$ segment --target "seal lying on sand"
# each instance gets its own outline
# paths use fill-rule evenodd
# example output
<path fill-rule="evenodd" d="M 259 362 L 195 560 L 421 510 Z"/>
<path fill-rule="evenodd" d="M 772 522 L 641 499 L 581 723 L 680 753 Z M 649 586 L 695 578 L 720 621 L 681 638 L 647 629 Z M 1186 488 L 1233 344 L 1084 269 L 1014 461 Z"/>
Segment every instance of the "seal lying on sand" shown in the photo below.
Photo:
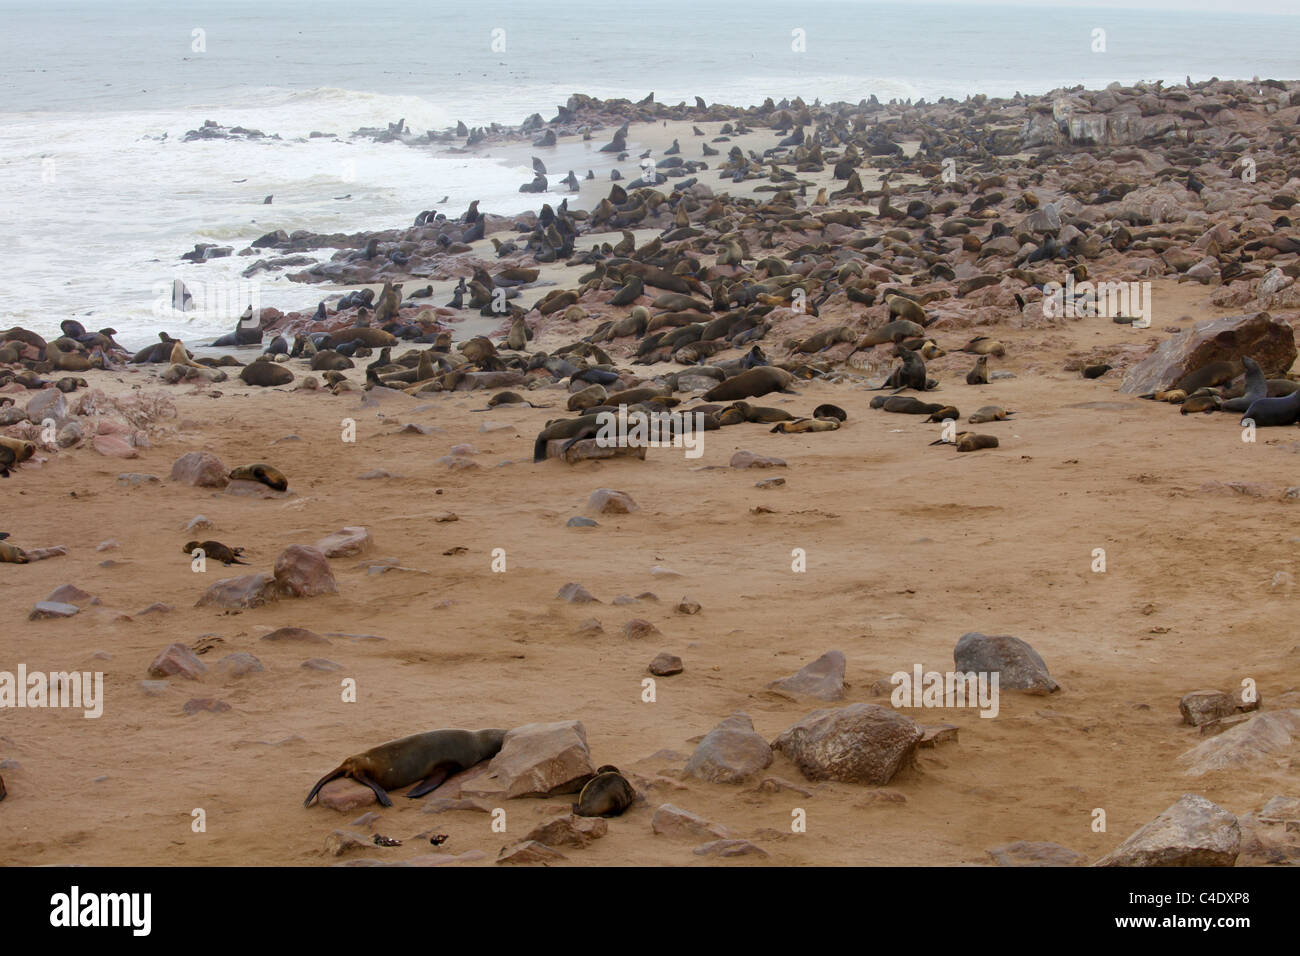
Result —
<path fill-rule="evenodd" d="M 385 791 L 413 784 L 419 784 L 405 795 L 410 798 L 422 796 L 437 788 L 451 775 L 489 759 L 500 751 L 506 731 L 499 729 L 475 731 L 443 729 L 396 739 L 349 758 L 314 784 L 303 805 L 310 806 L 323 785 L 340 777 L 349 777 L 369 787 L 383 806 L 391 808 L 392 802 Z"/>

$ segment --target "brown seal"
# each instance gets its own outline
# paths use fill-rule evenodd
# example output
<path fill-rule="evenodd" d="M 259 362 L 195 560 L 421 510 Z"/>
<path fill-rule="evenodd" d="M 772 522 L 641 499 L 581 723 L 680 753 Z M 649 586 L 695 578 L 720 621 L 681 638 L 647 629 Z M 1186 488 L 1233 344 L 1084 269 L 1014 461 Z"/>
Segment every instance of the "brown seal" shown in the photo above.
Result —
<path fill-rule="evenodd" d="M 10 544 L 5 541 L 0 541 L 0 563 L 7 563 L 24 564 L 29 563 L 29 559 L 23 549 L 15 545 Z"/>
<path fill-rule="evenodd" d="M 761 366 L 747 370 L 727 379 L 705 392 L 702 398 L 706 401 L 733 401 L 753 397 L 759 397 L 777 391 L 795 394 L 790 387 L 795 377 L 783 369 L 772 366 Z"/>
<path fill-rule="evenodd" d="M 981 385 L 988 384 L 988 354 L 984 354 L 979 357 L 974 367 L 966 376 L 966 383 L 969 385 Z"/>
<path fill-rule="evenodd" d="M 263 387 L 267 387 L 283 385 L 290 383 L 294 380 L 294 374 L 288 368 L 265 357 L 260 357 L 242 369 L 239 376 L 242 381 L 249 385 Z"/>
<path fill-rule="evenodd" d="M 36 446 L 34 442 L 0 435 L 0 447 L 8 448 L 14 455 L 13 463 L 20 463 L 33 457 L 36 451 Z"/>
<path fill-rule="evenodd" d="M 441 729 L 397 739 L 350 757 L 315 783 L 303 805 L 309 807 L 324 784 L 340 777 L 349 777 L 369 787 L 383 806 L 391 808 L 392 802 L 385 791 L 416 784 L 405 796 L 412 798 L 422 796 L 437 788 L 451 775 L 490 759 L 500 751 L 506 731 L 498 729 L 476 731 Z"/>
<path fill-rule="evenodd" d="M 773 433 L 783 433 L 787 434 L 836 430 L 840 427 L 840 422 L 834 418 L 802 418 L 789 421 L 780 421 L 769 431 Z"/>
<path fill-rule="evenodd" d="M 955 442 L 949 442 L 943 439 L 929 443 L 932 445 L 955 444 L 957 452 L 968 452 L 985 448 L 994 448 L 999 447 L 999 439 L 995 436 L 978 434 L 973 432 L 959 432 Z"/>
<path fill-rule="evenodd" d="M 573 805 L 573 812 L 577 815 L 587 817 L 608 817 L 619 816 L 635 801 L 636 793 L 628 782 L 614 766 L 606 765 L 598 768 L 597 775 L 586 783 L 579 795 L 578 802 Z"/>
<path fill-rule="evenodd" d="M 601 422 L 601 413 L 591 413 L 572 419 L 553 420 L 536 436 L 534 450 L 534 462 L 541 462 L 545 460 L 547 442 L 554 439 L 569 439 L 568 446 L 584 438 L 594 437 L 599 433 Z"/>
<path fill-rule="evenodd" d="M 765 423 L 771 423 L 791 421 L 797 417 L 784 410 L 770 407 L 754 406 L 742 401 L 733 403 L 718 413 L 719 423 L 725 425 L 736 424 L 740 422 Z"/>
<path fill-rule="evenodd" d="M 945 408 L 943 404 L 929 403 L 923 402 L 912 396 L 892 395 L 890 396 L 877 396 L 871 400 L 870 407 L 894 413 L 931 415 Z"/>
<path fill-rule="evenodd" d="M 229 480 L 246 480 L 259 482 L 277 491 L 285 491 L 288 487 L 286 477 L 272 466 L 260 463 L 236 467 L 228 474 Z"/>
<path fill-rule="evenodd" d="M 245 549 L 241 548 L 231 548 L 217 541 L 210 540 L 202 542 L 192 541 L 185 544 L 182 549 L 183 553 L 193 556 L 194 550 L 201 550 L 205 557 L 218 561 L 227 567 L 232 564 L 247 565 L 240 557 Z"/>
<path fill-rule="evenodd" d="M 1005 347 L 998 341 L 986 336 L 976 336 L 969 341 L 962 351 L 982 355 L 992 354 L 1001 357 L 1005 355 Z"/>
<path fill-rule="evenodd" d="M 1014 412 L 1008 411 L 999 406 L 992 405 L 982 407 L 970 416 L 969 423 L 983 423 L 993 421 L 1000 421 L 1008 419 Z"/>

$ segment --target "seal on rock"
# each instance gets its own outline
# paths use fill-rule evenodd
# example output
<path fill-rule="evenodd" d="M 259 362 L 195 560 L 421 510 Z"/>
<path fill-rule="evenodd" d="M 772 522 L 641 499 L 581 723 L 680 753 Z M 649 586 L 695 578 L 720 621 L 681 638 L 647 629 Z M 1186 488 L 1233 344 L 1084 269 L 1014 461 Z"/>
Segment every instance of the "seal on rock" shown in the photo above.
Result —
<path fill-rule="evenodd" d="M 393 803 L 385 791 L 416 784 L 406 795 L 409 799 L 423 796 L 440 786 L 449 776 L 494 757 L 501 749 L 506 731 L 497 728 L 477 731 L 441 729 L 393 740 L 346 759 L 336 768 L 317 781 L 304 802 L 305 807 L 310 806 L 323 785 L 340 777 L 349 777 L 370 788 L 382 806 L 391 807 Z"/>

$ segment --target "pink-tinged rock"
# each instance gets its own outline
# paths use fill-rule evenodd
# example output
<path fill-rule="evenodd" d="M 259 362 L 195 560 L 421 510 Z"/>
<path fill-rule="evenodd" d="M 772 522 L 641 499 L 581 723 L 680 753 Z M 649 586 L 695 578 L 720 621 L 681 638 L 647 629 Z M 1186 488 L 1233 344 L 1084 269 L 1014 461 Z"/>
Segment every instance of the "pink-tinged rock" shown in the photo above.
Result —
<path fill-rule="evenodd" d="M 686 772 L 697 778 L 715 783 L 740 784 L 754 774 L 770 766 L 773 761 L 772 751 L 766 740 L 754 731 L 750 718 L 745 713 L 736 713 L 725 719 L 702 739 L 685 766 Z"/>
<path fill-rule="evenodd" d="M 1188 693 L 1180 700 L 1179 707 L 1184 723 L 1193 726 L 1199 726 L 1234 714 L 1240 709 L 1254 709 L 1258 706 L 1257 702 L 1249 707 L 1242 707 L 1240 697 L 1235 698 L 1230 694 L 1213 690 L 1201 690 Z"/>
<path fill-rule="evenodd" d="M 259 607 L 278 598 L 278 590 L 274 576 L 264 573 L 255 573 L 238 577 L 219 580 L 208 588 L 196 603 L 196 607 L 247 608 Z"/>
<path fill-rule="evenodd" d="M 730 463 L 731 468 L 755 468 L 786 467 L 787 463 L 784 459 L 759 455 L 747 450 L 739 450 L 733 454 Z"/>
<path fill-rule="evenodd" d="M 349 778 L 338 778 L 324 785 L 318 793 L 318 801 L 321 806 L 341 812 L 350 812 L 359 808 L 378 804 L 378 800 L 371 789 Z"/>
<path fill-rule="evenodd" d="M 551 848 L 562 846 L 585 847 L 595 840 L 605 836 L 608 831 L 608 823 L 604 819 L 597 817 L 580 817 L 572 813 L 566 813 L 538 824 L 524 837 L 524 841 L 535 841 Z"/>
<path fill-rule="evenodd" d="M 536 841 L 525 841 L 502 849 L 497 860 L 497 864 L 537 864 L 544 865 L 565 860 L 564 855 Z"/>
<path fill-rule="evenodd" d="M 160 602 L 156 602 L 138 612 L 137 616 L 144 616 L 149 614 L 162 613 L 168 613 L 174 610 L 173 606 Z"/>
<path fill-rule="evenodd" d="M 695 855 L 704 856 L 712 855 L 724 858 L 728 858 L 749 855 L 764 857 L 768 856 L 767 852 L 749 841 L 737 839 L 714 840 L 697 847 L 693 851 Z"/>
<path fill-rule="evenodd" d="M 352 851 L 364 849 L 374 849 L 375 846 L 371 840 L 362 834 L 340 829 L 336 829 L 325 838 L 324 851 L 327 855 L 338 857 Z"/>
<path fill-rule="evenodd" d="M 649 664 L 649 672 L 656 676 L 673 676 L 683 671 L 683 663 L 680 657 L 666 652 L 661 652 Z"/>
<path fill-rule="evenodd" d="M 176 460 L 173 465 L 170 476 L 171 480 L 197 487 L 207 487 L 224 488 L 229 482 L 228 474 L 229 470 L 217 456 L 208 452 L 196 451 L 187 453 Z"/>
<path fill-rule="evenodd" d="M 601 514 L 626 514 L 640 509 L 630 495 L 620 491 L 601 488 L 592 493 L 587 504 L 587 510 L 592 513 Z"/>
<path fill-rule="evenodd" d="M 49 558 L 68 555 L 68 550 L 66 546 L 55 546 L 55 547 L 36 549 L 25 549 L 24 553 L 29 563 L 35 561 L 43 560 Z"/>
<path fill-rule="evenodd" d="M 235 652 L 222 657 L 217 664 L 218 670 L 225 676 L 229 678 L 239 678 L 251 673 L 262 672 L 264 668 L 259 659 L 251 653 L 245 652 Z"/>
<path fill-rule="evenodd" d="M 29 615 L 29 621 L 57 618 L 68 618 L 78 613 L 79 608 L 68 603 L 44 601 L 36 603 Z"/>
<path fill-rule="evenodd" d="M 348 526 L 321 539 L 315 543 L 314 547 L 330 558 L 353 556 L 368 550 L 372 544 L 372 538 L 366 527 Z"/>
<path fill-rule="evenodd" d="M 173 643 L 163 650 L 149 667 L 147 672 L 150 677 L 159 678 L 178 676 L 193 680 L 197 680 L 206 671 L 206 667 L 190 648 L 180 643 Z"/>
<path fill-rule="evenodd" d="M 827 652 L 801 669 L 794 675 L 771 683 L 770 687 L 788 693 L 813 697 L 821 700 L 834 701 L 843 698 L 843 681 L 846 664 L 845 655 L 840 651 L 835 650 Z"/>
<path fill-rule="evenodd" d="M 116 435 L 96 435 L 91 442 L 95 451 L 104 456 L 124 459 L 139 458 L 138 451 L 122 438 Z"/>
<path fill-rule="evenodd" d="M 726 839 L 728 835 L 725 827 L 711 822 L 693 813 L 670 804 L 663 804 L 657 808 L 652 819 L 652 829 L 655 834 L 675 839 L 704 840 L 713 840 Z"/>
<path fill-rule="evenodd" d="M 65 584 L 60 586 L 48 595 L 45 601 L 81 605 L 101 603 L 89 593 L 71 584 Z"/>
<path fill-rule="evenodd" d="M 328 639 L 314 632 L 304 628 L 288 626 L 279 628 L 263 636 L 260 640 L 274 642 L 286 642 L 324 644 L 331 643 Z"/>
<path fill-rule="evenodd" d="M 230 703 L 213 698 L 194 698 L 187 701 L 183 706 L 183 712 L 187 715 L 193 715 L 201 712 L 222 713 L 232 710 Z"/>
<path fill-rule="evenodd" d="M 642 619 L 632 619 L 625 623 L 623 630 L 624 636 L 630 639 L 642 639 L 661 634 L 660 631 L 651 623 Z"/>
<path fill-rule="evenodd" d="M 68 405 L 64 394 L 57 389 L 49 388 L 38 392 L 28 402 L 26 408 L 28 419 L 33 423 L 42 424 L 48 419 L 52 419 L 58 425 L 63 425 L 69 415 Z"/>
<path fill-rule="evenodd" d="M 596 439 L 584 439 L 566 447 L 568 439 L 555 439 L 547 442 L 546 455 L 547 459 L 559 458 L 571 464 L 586 460 L 599 460 L 617 457 L 629 457 L 644 460 L 648 447 L 644 445 L 620 446 L 599 444 Z"/>
<path fill-rule="evenodd" d="M 337 592 L 337 586 L 326 556 L 319 549 L 298 545 L 291 545 L 276 558 L 274 569 L 275 580 L 283 594 L 293 597 L 311 597 Z"/>
<path fill-rule="evenodd" d="M 1003 867 L 1045 867 L 1078 866 L 1085 862 L 1085 856 L 1059 844 L 1048 842 L 1017 841 L 987 850 L 996 865 Z"/>
<path fill-rule="evenodd" d="M 462 792 L 465 796 L 500 797 L 550 796 L 577 792 L 595 773 L 586 741 L 585 729 L 580 721 L 529 724 L 507 731 L 501 750 L 492 760 L 483 776 L 465 785 Z"/>
<path fill-rule="evenodd" d="M 1215 361 L 1223 360 L 1235 362 L 1239 367 L 1242 356 L 1250 356 L 1259 364 L 1266 377 L 1280 377 L 1291 367 L 1297 356 L 1294 330 L 1286 321 L 1271 317 L 1266 311 L 1253 314 L 1222 317 L 1198 323 L 1186 332 L 1163 341 L 1149 357 L 1130 368 L 1124 377 L 1119 391 L 1130 394 L 1143 394 L 1169 388 L 1182 377 Z"/>
<path fill-rule="evenodd" d="M 880 786 L 888 784 L 898 771 L 912 760 L 924 732 L 912 719 L 889 708 L 871 704 L 858 703 L 836 710 L 815 710 L 779 736 L 771 745 L 795 762 L 806 777 L 815 780 L 827 779 Z"/>

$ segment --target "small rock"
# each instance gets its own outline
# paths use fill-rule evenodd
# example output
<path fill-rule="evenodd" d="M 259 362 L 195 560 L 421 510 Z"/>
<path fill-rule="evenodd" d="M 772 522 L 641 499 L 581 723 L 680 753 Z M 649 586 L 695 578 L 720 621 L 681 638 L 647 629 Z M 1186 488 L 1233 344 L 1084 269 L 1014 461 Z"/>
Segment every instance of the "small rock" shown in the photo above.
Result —
<path fill-rule="evenodd" d="M 657 808 L 652 819 L 652 829 L 655 834 L 677 839 L 706 840 L 726 839 L 728 835 L 726 829 L 691 812 L 670 804 L 663 804 Z"/>
<path fill-rule="evenodd" d="M 326 638 L 308 629 L 290 626 L 278 628 L 262 636 L 259 640 L 274 642 L 286 642 L 322 644 L 328 645 L 330 641 Z"/>
<path fill-rule="evenodd" d="M 197 515 L 187 522 L 183 530 L 188 532 L 212 529 L 214 526 L 213 522 L 203 515 Z"/>
<path fill-rule="evenodd" d="M 684 596 L 675 609 L 680 613 L 691 615 L 697 614 L 702 610 L 702 606 L 697 602 Z"/>
<path fill-rule="evenodd" d="M 680 657 L 662 651 L 649 664 L 649 672 L 656 676 L 672 676 L 683 672 L 683 664 Z"/>
<path fill-rule="evenodd" d="M 299 666 L 303 669 L 322 671 L 336 671 L 341 669 L 342 665 L 327 659 L 321 658 L 312 658 L 305 661 Z"/>
<path fill-rule="evenodd" d="M 60 603 L 81 605 L 101 603 L 93 595 L 71 584 L 63 584 L 50 593 L 44 602 Z"/>
<path fill-rule="evenodd" d="M 348 526 L 321 539 L 313 546 L 329 558 L 352 556 L 362 553 L 372 545 L 372 538 L 366 527 Z"/>
<path fill-rule="evenodd" d="M 1237 713 L 1241 701 L 1226 693 L 1214 690 L 1202 690 L 1191 692 L 1183 696 L 1178 704 L 1184 723 L 1193 726 L 1199 726 Z M 1251 707 L 1241 709 L 1255 709 L 1258 705 L 1258 701 Z"/>
<path fill-rule="evenodd" d="M 766 490 L 782 486 L 786 484 L 786 478 L 773 478 L 761 480 L 756 483 L 755 487 Z"/>
<path fill-rule="evenodd" d="M 602 488 L 593 492 L 588 501 L 587 508 L 590 512 L 601 514 L 626 514 L 640 509 L 631 496 L 623 492 Z"/>
<path fill-rule="evenodd" d="M 580 516 L 576 516 L 570 518 L 566 523 L 566 527 L 597 527 L 599 523 L 590 518 Z"/>
<path fill-rule="evenodd" d="M 231 705 L 224 701 L 213 698 L 194 698 L 187 701 L 183 706 L 183 712 L 187 715 L 192 715 L 202 712 L 221 713 L 231 711 Z"/>
<path fill-rule="evenodd" d="M 524 837 L 524 841 L 535 841 L 551 848 L 562 846 L 585 847 L 595 840 L 605 836 L 608 830 L 608 823 L 604 819 L 597 817 L 580 817 L 572 813 L 568 813 L 556 817 L 537 825 Z"/>
<path fill-rule="evenodd" d="M 141 473 L 123 473 L 118 475 L 117 479 L 118 483 L 126 486 L 134 487 L 150 483 L 160 483 L 161 479 L 154 475 Z"/>
<path fill-rule="evenodd" d="M 1083 855 L 1058 844 L 1049 842 L 1038 842 L 1016 841 L 987 851 L 997 865 L 1004 867 L 1038 867 L 1077 866 L 1086 861 Z"/>
<path fill-rule="evenodd" d="M 146 696 L 153 697 L 160 696 L 170 690 L 170 683 L 166 680 L 145 680 L 137 682 L 137 685 Z"/>
<path fill-rule="evenodd" d="M 222 657 L 217 663 L 217 669 L 226 677 L 236 679 L 250 674 L 264 671 L 264 667 L 256 656 L 247 652 L 235 652 Z"/>
<path fill-rule="evenodd" d="M 351 812 L 359 808 L 378 804 L 375 794 L 369 787 L 347 778 L 337 778 L 324 785 L 318 793 L 318 801 L 321 806 L 341 812 Z"/>
<path fill-rule="evenodd" d="M 284 550 L 276 559 L 274 567 L 275 580 L 281 592 L 289 596 L 301 598 L 337 593 L 337 586 L 327 558 L 320 550 L 300 545 L 292 545 Z"/>
<path fill-rule="evenodd" d="M 587 744 L 585 729 L 579 720 L 530 724 L 507 731 L 501 749 L 488 765 L 486 772 L 464 788 L 464 796 L 500 797 L 550 796 L 577 792 L 595 774 Z"/>
<path fill-rule="evenodd" d="M 770 687 L 789 693 L 813 697 L 821 700 L 832 701 L 842 699 L 844 692 L 844 677 L 846 662 L 844 654 L 840 651 L 832 650 L 802 668 L 795 675 L 770 683 Z"/>
<path fill-rule="evenodd" d="M 556 595 L 557 598 L 562 599 L 570 603 L 600 603 L 582 585 L 575 583 L 568 583 L 560 588 Z"/>
<path fill-rule="evenodd" d="M 755 468 L 786 467 L 788 463 L 783 459 L 773 457 L 761 456 L 747 450 L 739 450 L 733 454 L 730 463 L 731 468 Z"/>
<path fill-rule="evenodd" d="M 659 635 L 660 631 L 651 623 L 642 619 L 631 619 L 623 627 L 624 636 L 630 639 L 643 639 L 652 636 Z"/>
<path fill-rule="evenodd" d="M 325 838 L 324 853 L 334 857 L 339 857 L 353 850 L 369 848 L 373 846 L 372 841 L 361 834 L 336 828 Z"/>
<path fill-rule="evenodd" d="M 59 602 L 44 601 L 36 603 L 29 615 L 29 620 L 33 621 L 47 619 L 71 617 L 78 613 L 79 608 L 73 605 Z"/>
<path fill-rule="evenodd" d="M 814 711 L 780 735 L 771 745 L 796 763 L 803 774 L 811 780 L 828 779 L 885 786 L 913 757 L 923 732 L 912 719 L 889 708 L 872 704 L 856 703 L 838 710 L 822 710 Z"/>
<path fill-rule="evenodd" d="M 196 607 L 250 608 L 261 606 L 277 598 L 278 594 L 275 579 L 270 575 L 263 572 L 238 577 L 219 580 L 209 587 L 196 603 Z"/>
<path fill-rule="evenodd" d="M 707 782 L 737 784 L 771 765 L 773 760 L 772 751 L 766 740 L 754 731 L 750 718 L 745 713 L 736 713 L 725 719 L 702 739 L 686 765 L 685 772 Z"/>
<path fill-rule="evenodd" d="M 173 643 L 163 650 L 149 667 L 147 672 L 150 677 L 159 678 L 178 676 L 196 681 L 206 670 L 205 666 L 189 647 L 179 643 Z"/>
<path fill-rule="evenodd" d="M 764 850 L 749 841 L 737 839 L 724 839 L 709 842 L 695 848 L 694 854 L 700 856 L 707 856 L 711 855 L 726 858 L 748 855 L 769 856 Z"/>
<path fill-rule="evenodd" d="M 536 841 L 526 841 L 502 849 L 497 860 L 497 864 L 538 864 L 545 865 L 567 859 L 564 855 Z"/>

